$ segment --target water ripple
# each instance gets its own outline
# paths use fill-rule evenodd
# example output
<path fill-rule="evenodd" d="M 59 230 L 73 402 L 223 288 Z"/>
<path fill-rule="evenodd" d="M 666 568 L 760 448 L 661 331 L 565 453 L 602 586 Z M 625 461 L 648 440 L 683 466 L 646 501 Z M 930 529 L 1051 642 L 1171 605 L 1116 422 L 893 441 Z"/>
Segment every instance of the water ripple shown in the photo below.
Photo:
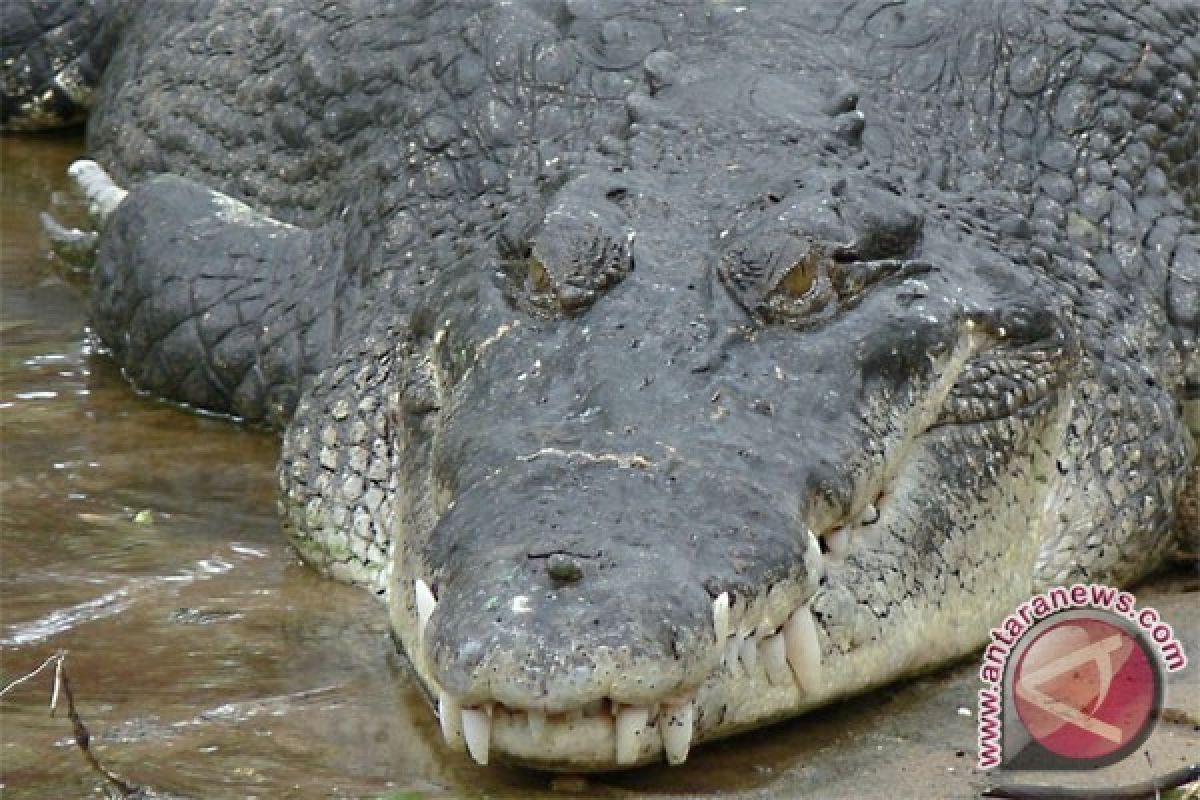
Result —
<path fill-rule="evenodd" d="M 0 639 L 0 646 L 15 647 L 41 643 L 86 623 L 109 618 L 129 609 L 145 593 L 161 586 L 177 586 L 207 579 L 230 572 L 241 562 L 251 558 L 263 558 L 267 553 L 242 545 L 231 545 L 232 559 L 219 553 L 195 562 L 195 566 L 171 575 L 135 578 L 122 587 L 107 592 L 95 598 L 64 608 L 54 610 L 34 621 L 7 626 L 8 634 Z"/>

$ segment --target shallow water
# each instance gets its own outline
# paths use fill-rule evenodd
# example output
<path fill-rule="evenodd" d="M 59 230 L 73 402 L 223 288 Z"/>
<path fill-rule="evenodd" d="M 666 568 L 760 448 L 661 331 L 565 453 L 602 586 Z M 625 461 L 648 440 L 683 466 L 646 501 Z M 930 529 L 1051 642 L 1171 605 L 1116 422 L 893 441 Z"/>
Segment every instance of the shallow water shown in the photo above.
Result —
<path fill-rule="evenodd" d="M 192 797 L 524 797 L 569 794 L 621 797 L 676 795 L 759 797 L 975 797 L 988 778 L 975 768 L 974 663 L 860 699 L 832 710 L 694 751 L 687 765 L 581 779 L 496 767 L 481 769 L 441 745 L 436 722 L 389 640 L 383 611 L 369 594 L 319 578 L 300 564 L 283 539 L 275 514 L 276 437 L 189 413 L 134 394 L 109 362 L 88 344 L 81 282 L 52 257 L 37 227 L 37 212 L 48 209 L 79 224 L 79 210 L 67 191 L 63 169 L 83 149 L 81 138 L 0 139 L 0 642 L 0 677 L 5 684 L 63 649 L 79 712 L 92 733 L 92 749 L 108 769 L 159 794 Z M 74 746 L 66 718 L 48 715 L 50 678 L 45 674 L 0 700 L 0 787 L 5 797 L 95 797 L 103 783 Z M 1192 667 L 1167 696 L 1173 715 L 1150 742 L 1155 773 L 1200 758 L 1200 680 Z M 1200 661 L 1196 574 L 1179 572 L 1138 593 L 1141 600 L 1158 606 Z"/>

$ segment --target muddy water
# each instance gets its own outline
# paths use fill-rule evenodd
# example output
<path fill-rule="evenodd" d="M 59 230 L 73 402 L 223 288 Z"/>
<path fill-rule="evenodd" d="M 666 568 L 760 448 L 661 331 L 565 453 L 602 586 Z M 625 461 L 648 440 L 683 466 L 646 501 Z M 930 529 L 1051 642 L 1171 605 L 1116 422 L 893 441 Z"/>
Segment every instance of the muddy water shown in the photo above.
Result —
<path fill-rule="evenodd" d="M 108 361 L 88 344 L 81 282 L 50 256 L 35 219 L 42 209 L 79 220 L 62 178 L 64 167 L 83 149 L 80 138 L 0 139 L 0 602 L 0 676 L 5 684 L 62 649 L 81 716 L 92 733 L 92 749 L 107 768 L 159 795 L 198 797 L 326 798 L 599 796 L 844 797 L 974 797 L 988 779 L 975 768 L 974 667 L 970 664 L 765 731 L 696 750 L 687 765 L 592 778 L 565 778 L 497 767 L 482 769 L 441 746 L 436 722 L 388 639 L 382 610 L 368 594 L 319 578 L 299 564 L 282 539 L 274 511 L 275 437 L 188 413 L 133 394 Z M 48 675 L 14 689 L 0 704 L 0 780 L 4 797 L 96 797 L 104 784 L 71 742 L 69 722 L 48 714 Z M 1170 689 L 1171 719 L 1151 742 L 1153 769 L 1164 772 L 1200 755 L 1200 682 L 1193 671 Z M 1178 572 L 1144 591 L 1200 655 L 1195 574 Z M 1118 775 L 1133 778 L 1146 771 L 1141 760 Z"/>

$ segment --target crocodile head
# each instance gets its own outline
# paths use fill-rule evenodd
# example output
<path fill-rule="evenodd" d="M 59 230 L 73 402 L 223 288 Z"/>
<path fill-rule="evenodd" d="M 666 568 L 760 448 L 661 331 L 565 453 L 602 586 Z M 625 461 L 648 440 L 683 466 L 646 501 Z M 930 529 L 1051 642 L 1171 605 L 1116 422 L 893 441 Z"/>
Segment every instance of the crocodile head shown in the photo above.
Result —
<path fill-rule="evenodd" d="M 690 174 L 584 176 L 559 189 L 527 240 L 499 249 L 491 269 L 448 275 L 428 313 L 416 316 L 387 405 L 399 472 L 396 548 L 386 583 L 394 632 L 438 706 L 445 736 L 485 762 L 490 750 L 533 765 L 584 769 L 686 758 L 690 744 L 763 723 L 964 654 L 1030 587 L 1068 403 L 1060 393 L 1078 359 L 1061 313 L 1028 272 L 924 213 L 894 188 L 861 173 L 812 168 L 787 176 L 754 175 L 724 184 L 743 198 L 724 219 L 712 220 L 710 189 Z"/>
<path fill-rule="evenodd" d="M 659 760 L 681 763 L 694 743 L 753 727 L 963 656 L 1040 581 L 1080 574 L 1136 575 L 1163 552 L 1157 544 L 1132 557 L 1064 534 L 1064 514 L 1090 521 L 1087 454 L 1066 446 L 1086 363 L 1075 304 L 1053 271 L 1031 265 L 1028 206 L 1017 191 L 974 194 L 987 181 L 1005 185 L 1003 158 L 955 181 L 932 177 L 917 132 L 899 133 L 907 117 L 876 97 L 877 121 L 855 111 L 855 96 L 780 78 L 771 59 L 742 40 L 743 50 L 705 61 L 691 57 L 650 95 L 629 96 L 630 142 L 623 160 L 581 166 L 511 203 L 495 235 L 436 270 L 395 340 L 361 344 L 381 369 L 364 378 L 345 366 L 327 372 L 304 402 L 285 446 L 285 488 L 303 552 L 312 528 L 354 529 L 357 512 L 336 514 L 287 481 L 289 450 L 323 462 L 317 418 L 346 419 L 342 389 L 376 382 L 385 399 L 367 408 L 388 446 L 370 456 L 381 468 L 386 537 L 341 559 L 308 549 L 309 558 L 337 575 L 343 564 L 375 560 L 396 638 L 437 707 L 445 738 L 485 764 L 492 757 L 553 769 L 607 769 Z M 930 129 L 952 137 L 958 108 Z M 827 61 L 788 67 L 811 78 Z M 353 477 L 346 496 L 357 502 L 364 484 Z"/>

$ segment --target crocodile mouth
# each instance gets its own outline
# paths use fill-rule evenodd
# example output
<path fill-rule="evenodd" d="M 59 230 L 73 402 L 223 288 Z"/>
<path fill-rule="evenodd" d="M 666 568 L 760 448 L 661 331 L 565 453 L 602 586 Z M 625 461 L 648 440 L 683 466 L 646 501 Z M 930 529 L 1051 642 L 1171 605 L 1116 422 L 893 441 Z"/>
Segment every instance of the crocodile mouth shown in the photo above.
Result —
<path fill-rule="evenodd" d="M 466 750 L 477 763 L 487 765 L 493 747 L 503 752 L 506 761 L 545 768 L 569 764 L 571 769 L 628 767 L 664 759 L 671 764 L 683 763 L 699 733 L 732 727 L 742 716 L 747 726 L 761 719 L 761 715 L 749 716 L 730 706 L 726 684 L 734 681 L 740 689 L 790 702 L 778 707 L 791 708 L 808 697 L 813 705 L 821 696 L 823 685 L 820 645 L 817 638 L 817 621 L 806 603 L 785 614 L 771 608 L 771 601 L 741 607 L 724 592 L 712 603 L 715 663 L 709 678 L 697 688 L 645 703 L 628 703 L 606 696 L 574 708 L 557 712 L 517 707 L 494 700 L 466 705 L 427 676 L 422 676 L 436 697 L 436 710 L 444 740 L 452 747 Z M 419 640 L 437 604 L 427 584 L 418 578 L 413 587 L 419 608 Z"/>
<path fill-rule="evenodd" d="M 872 471 L 864 471 L 838 513 L 812 509 L 771 524 L 792 526 L 793 566 L 766 581 L 735 586 L 689 576 L 709 604 L 703 615 L 691 604 L 691 642 L 664 665 L 609 640 L 591 657 L 589 683 L 559 693 L 520 674 L 537 670 L 526 655 L 483 654 L 470 680 L 456 680 L 445 667 L 445 649 L 472 644 L 487 651 L 495 642 L 460 637 L 456 646 L 439 640 L 438 622 L 462 613 L 462 603 L 445 608 L 446 572 L 399 561 L 389 599 L 395 636 L 433 702 L 445 741 L 482 765 L 494 760 L 552 770 L 596 771 L 626 768 L 662 760 L 680 765 L 695 744 L 769 723 L 961 657 L 979 644 L 978 635 L 1031 578 L 1047 487 L 1029 478 L 1031 461 L 1047 459 L 1065 423 L 1067 404 L 1058 402 L 1070 361 L 1068 344 L 1057 334 L 1014 343 L 1006 331 L 968 321 L 962 336 L 904 418 L 907 428 Z M 924 517 L 940 491 L 929 456 L 939 447 L 976 445 L 982 458 L 1003 438 L 1021 470 L 1009 473 L 1003 459 L 987 462 L 975 478 L 987 486 L 972 516 L 995 521 L 973 529 L 970 541 L 1013 541 L 991 557 L 999 566 L 982 574 L 956 604 L 895 587 L 875 556 L 892 544 L 917 551 L 942 534 Z M 545 450 L 535 454 L 538 460 L 556 459 L 598 475 L 654 472 L 656 464 L 641 456 Z M 888 635 L 861 635 L 853 619 L 885 604 Z M 551 606 L 553 596 L 504 594 L 507 610 L 518 616 L 531 604 Z M 861 594 L 863 582 L 888 586 L 874 596 Z M 1026 535 L 1011 537 L 1008 528 L 1024 526 Z M 493 683 L 478 676 L 485 671 L 499 676 Z M 960 549 L 963 537 L 946 535 Z"/>

